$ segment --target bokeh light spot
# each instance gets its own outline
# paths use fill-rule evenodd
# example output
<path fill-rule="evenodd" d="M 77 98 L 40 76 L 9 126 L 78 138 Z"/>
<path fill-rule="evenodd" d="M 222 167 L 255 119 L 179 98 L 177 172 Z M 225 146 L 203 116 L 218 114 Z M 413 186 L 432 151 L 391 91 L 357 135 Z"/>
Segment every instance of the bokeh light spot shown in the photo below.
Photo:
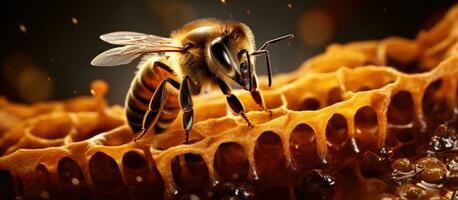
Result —
<path fill-rule="evenodd" d="M 19 26 L 19 30 L 24 33 L 27 33 L 28 29 L 27 31 L 27 27 L 23 24 L 20 24 Z"/>
<path fill-rule="evenodd" d="M 327 13 L 320 10 L 313 10 L 309 11 L 305 11 L 299 19 L 298 30 L 300 36 L 305 43 L 310 46 L 319 46 L 324 45 L 331 40 L 334 34 L 334 26 L 333 22 L 331 18 Z"/>

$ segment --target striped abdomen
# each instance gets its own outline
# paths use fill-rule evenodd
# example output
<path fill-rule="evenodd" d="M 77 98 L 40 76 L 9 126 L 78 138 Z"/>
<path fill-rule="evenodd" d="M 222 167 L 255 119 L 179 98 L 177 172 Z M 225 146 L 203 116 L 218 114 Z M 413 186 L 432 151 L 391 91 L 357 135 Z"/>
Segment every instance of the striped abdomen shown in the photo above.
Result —
<path fill-rule="evenodd" d="M 168 77 L 176 79 L 176 76 L 160 68 L 154 66 L 154 61 L 148 61 L 145 66 L 141 67 L 134 79 L 127 95 L 126 102 L 126 112 L 128 124 L 136 133 L 142 130 L 143 117 L 148 109 L 149 103 L 156 89 L 163 80 Z M 160 113 L 157 121 L 152 123 L 150 126 L 154 126 L 154 129 L 157 133 L 169 127 L 178 114 L 179 110 L 180 110 L 176 93 L 172 93 L 168 92 L 166 96 L 166 101 L 164 107 Z M 145 127 L 143 128 L 147 129 L 150 127 Z M 171 91 L 168 88 L 167 91 Z"/>

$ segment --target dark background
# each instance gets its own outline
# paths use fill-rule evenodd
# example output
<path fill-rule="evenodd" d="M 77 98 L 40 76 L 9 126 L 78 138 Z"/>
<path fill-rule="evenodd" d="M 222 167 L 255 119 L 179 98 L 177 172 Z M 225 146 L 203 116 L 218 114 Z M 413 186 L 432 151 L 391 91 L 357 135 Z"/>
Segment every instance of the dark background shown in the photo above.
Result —
<path fill-rule="evenodd" d="M 275 44 L 270 47 L 274 72 L 284 72 L 294 70 L 306 59 L 321 52 L 329 43 L 344 43 L 356 40 L 378 39 L 393 35 L 414 38 L 418 30 L 427 28 L 434 24 L 455 1 L 366 1 L 358 0 L 342 1 L 336 0 L 310 1 L 225 0 L 121 0 L 117 1 L 111 0 L 9 0 L 2 7 L 0 50 L 0 95 L 19 102 L 34 102 L 52 99 L 61 99 L 89 93 L 89 85 L 92 80 L 99 79 L 107 80 L 111 88 L 107 99 L 114 103 L 122 103 L 136 69 L 137 60 L 126 66 L 111 68 L 98 68 L 90 66 L 90 60 L 99 53 L 113 46 L 100 41 L 98 36 L 106 32 L 125 30 L 149 33 L 167 37 L 171 31 L 178 28 L 183 24 L 194 19 L 209 17 L 242 21 L 251 27 L 255 35 L 258 46 L 270 38 L 293 32 L 297 37 L 289 42 Z M 258 73 L 265 74 L 264 60 L 258 60 Z"/>

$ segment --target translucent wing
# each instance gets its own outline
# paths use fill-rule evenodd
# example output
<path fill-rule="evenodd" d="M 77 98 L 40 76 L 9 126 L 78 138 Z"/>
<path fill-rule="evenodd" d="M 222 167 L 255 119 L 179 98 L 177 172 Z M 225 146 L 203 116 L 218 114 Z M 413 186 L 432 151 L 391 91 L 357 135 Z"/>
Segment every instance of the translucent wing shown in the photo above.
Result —
<path fill-rule="evenodd" d="M 141 55 L 150 53 L 165 52 L 180 52 L 183 47 L 174 40 L 170 38 L 166 38 L 158 36 L 145 34 L 141 33 L 131 32 L 113 32 L 99 36 L 102 40 L 112 44 L 119 45 L 124 45 L 126 46 L 110 49 L 100 54 L 94 58 L 91 62 L 92 65 L 97 66 L 114 66 L 126 64 L 130 63 L 133 60 Z"/>

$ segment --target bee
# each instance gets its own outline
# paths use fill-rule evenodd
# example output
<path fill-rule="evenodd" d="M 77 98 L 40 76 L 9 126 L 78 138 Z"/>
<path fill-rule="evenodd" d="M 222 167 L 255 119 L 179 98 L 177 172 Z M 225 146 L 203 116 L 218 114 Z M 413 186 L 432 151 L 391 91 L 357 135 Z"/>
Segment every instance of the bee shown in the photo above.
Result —
<path fill-rule="evenodd" d="M 254 56 L 265 55 L 268 74 L 268 86 L 272 85 L 272 72 L 270 64 L 269 53 L 266 48 L 269 44 L 295 36 L 290 34 L 265 42 L 259 49 L 255 49 L 254 35 L 249 27 L 243 23 L 232 21 L 222 21 L 214 19 L 202 19 L 189 22 L 174 32 L 167 38 L 154 35 L 132 32 L 116 32 L 100 35 L 101 40 L 116 45 L 122 46 L 107 50 L 94 58 L 90 64 L 97 66 L 115 66 L 129 63 L 139 56 L 147 57 L 146 61 L 139 64 L 139 70 L 132 82 L 125 103 L 127 122 L 134 132 L 139 134 L 137 139 L 149 132 L 159 133 L 168 128 L 182 110 L 182 125 L 185 132 L 185 143 L 189 143 L 189 134 L 192 128 L 194 119 L 192 95 L 198 95 L 205 88 L 219 88 L 226 97 L 229 106 L 235 114 L 240 115 L 250 127 L 254 126 L 247 117 L 245 108 L 238 98 L 232 93 L 229 85 L 234 84 L 250 92 L 253 99 L 260 108 L 267 111 L 263 98 L 258 88 L 258 80 L 254 65 Z"/>

